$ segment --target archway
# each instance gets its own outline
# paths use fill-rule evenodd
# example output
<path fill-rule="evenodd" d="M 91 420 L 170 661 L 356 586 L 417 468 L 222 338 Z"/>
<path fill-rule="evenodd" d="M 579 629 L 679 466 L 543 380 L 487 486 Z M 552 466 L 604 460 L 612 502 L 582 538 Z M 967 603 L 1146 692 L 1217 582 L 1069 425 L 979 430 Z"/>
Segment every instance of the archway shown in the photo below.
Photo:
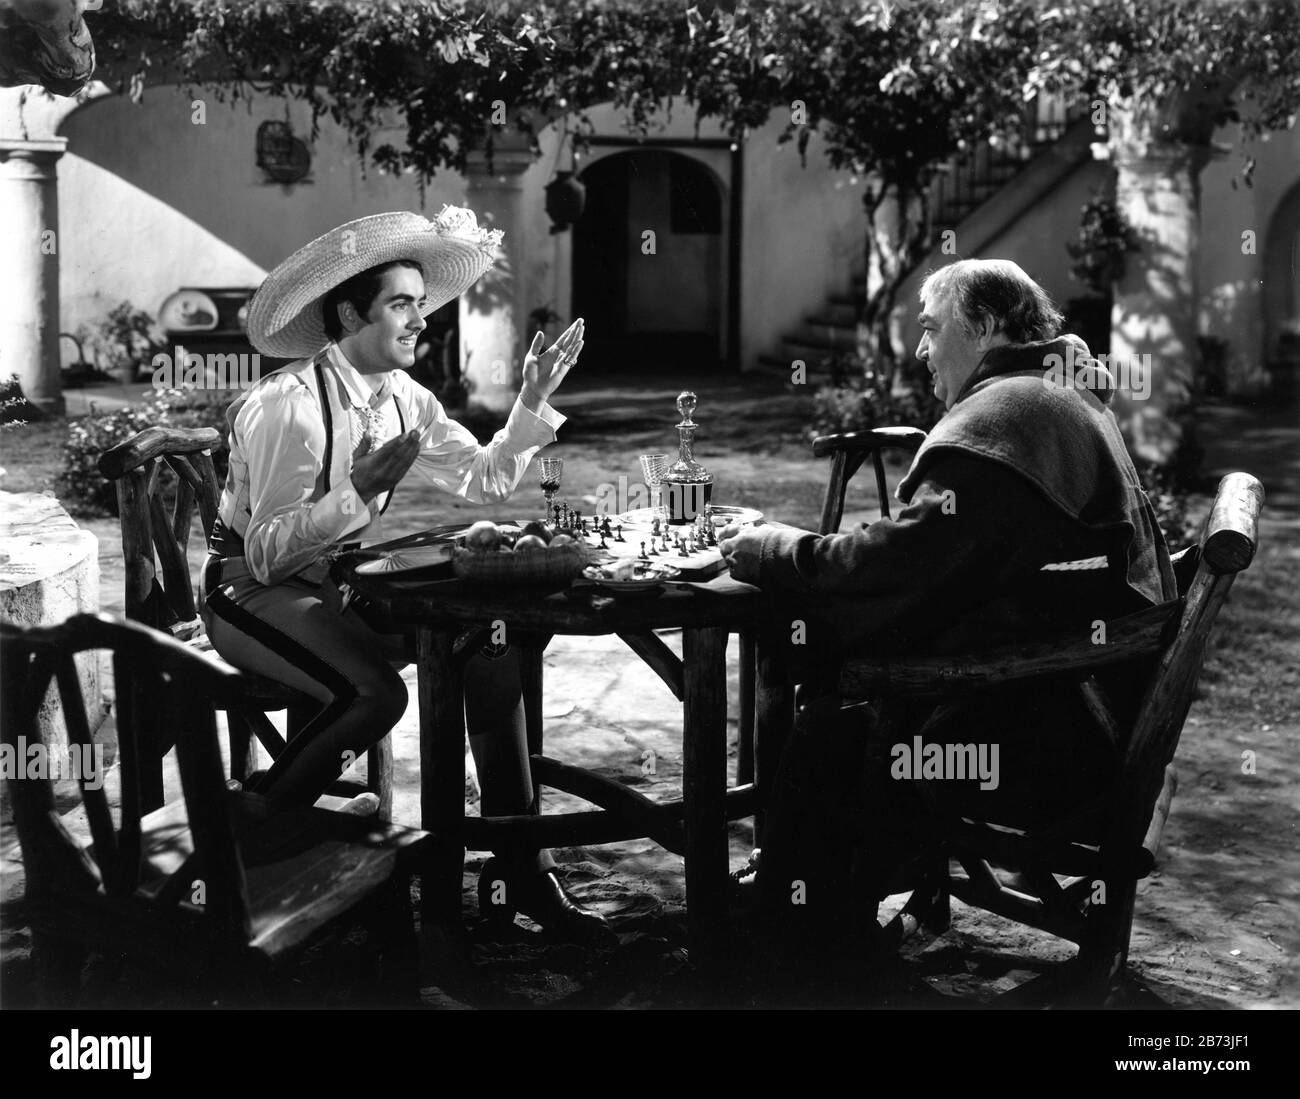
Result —
<path fill-rule="evenodd" d="M 608 373 L 649 368 L 699 372 L 719 370 L 723 365 L 722 339 L 727 271 L 723 240 L 723 199 L 721 187 L 711 170 L 689 156 L 663 149 L 634 149 L 600 157 L 580 175 L 587 189 L 586 209 L 573 230 L 573 312 L 586 318 L 586 369 Z"/>
<path fill-rule="evenodd" d="M 1296 182 L 1285 195 L 1276 208 L 1265 239 L 1263 262 L 1263 302 L 1266 340 L 1265 353 L 1268 360 L 1300 361 L 1300 182 Z"/>

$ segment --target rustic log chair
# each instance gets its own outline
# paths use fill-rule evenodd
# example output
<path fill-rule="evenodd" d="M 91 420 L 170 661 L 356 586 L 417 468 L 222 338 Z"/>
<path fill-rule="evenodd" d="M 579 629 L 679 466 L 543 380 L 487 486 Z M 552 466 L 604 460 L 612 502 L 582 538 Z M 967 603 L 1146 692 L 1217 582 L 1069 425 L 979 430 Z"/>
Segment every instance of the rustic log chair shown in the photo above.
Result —
<path fill-rule="evenodd" d="M 20 776 L 9 784 L 27 882 L 23 910 L 32 927 L 38 991 L 53 1007 L 76 999 L 79 972 L 89 949 L 134 962 L 181 980 L 177 993 L 196 1002 L 263 1000 L 273 989 L 266 982 L 327 926 L 343 918 L 376 918 L 381 942 L 388 945 L 384 995 L 413 995 L 414 932 L 409 907 L 409 878 L 427 854 L 431 837 L 420 831 L 314 807 L 269 813 L 269 803 L 257 794 L 227 789 L 216 730 L 215 709 L 235 706 L 247 686 L 242 675 L 156 630 L 109 616 L 80 615 L 52 628 L 27 629 L 0 622 L 3 742 L 13 750 L 24 736 L 28 759 L 35 744 L 45 744 L 37 717 L 52 684 L 56 687 L 69 742 L 85 760 L 93 741 L 73 655 L 89 651 L 110 652 L 116 690 L 117 769 L 120 779 L 120 817 L 116 825 L 109 799 L 113 768 L 76 770 L 91 841 L 83 846 L 63 825 L 49 778 Z M 184 797 L 146 815 L 144 785 L 161 725 L 175 746 Z"/>
<path fill-rule="evenodd" d="M 1254 557 L 1263 490 L 1257 478 L 1236 472 L 1222 479 L 1199 544 L 1172 556 L 1180 599 L 1107 623 L 1107 644 L 1096 646 L 1089 635 L 1045 640 L 966 655 L 893 659 L 850 657 L 840 674 L 840 696 L 847 702 L 911 696 L 938 704 L 981 689 L 1048 676 L 1068 678 L 1076 684 L 1098 726 L 1115 749 L 1118 773 L 1104 791 L 1049 825 L 1031 831 L 949 816 L 941 820 L 941 845 L 911 868 L 912 897 L 886 930 L 899 940 L 921 925 L 943 932 L 949 924 L 949 896 L 1077 943 L 1079 955 L 1054 985 L 1085 1002 L 1105 1001 L 1118 995 L 1129 946 L 1137 881 L 1151 873 L 1177 782 L 1173 759 L 1198 678 L 1209 633 L 1235 579 Z M 818 439 L 815 447 L 836 457 L 823 517 L 824 531 L 838 527 L 846 479 L 861 452 L 874 455 L 882 503 L 886 500 L 878 447 L 890 445 L 884 428 L 874 432 Z M 1093 675 L 1099 669 L 1120 662 L 1142 660 L 1154 666 L 1137 715 L 1127 730 L 1117 721 Z M 999 879 L 994 866 L 1015 874 L 1014 887 Z M 876 739 L 888 738 L 887 721 Z"/>
<path fill-rule="evenodd" d="M 225 444 L 213 428 L 185 429 L 150 427 L 101 454 L 98 470 L 117 485 L 125 574 L 125 613 L 131 619 L 168 632 L 217 660 L 198 616 L 187 554 L 193 515 L 197 505 L 205 541 L 210 536 L 217 514 L 219 490 L 211 453 Z M 321 707 L 317 701 L 270 679 L 245 673 L 245 691 L 227 712 L 232 779 L 245 780 L 257 764 L 254 735 L 274 760 L 286 743 L 266 714 L 287 709 L 289 736 L 293 736 Z M 381 819 L 392 819 L 392 740 L 387 736 L 367 753 L 367 782 L 341 779 L 326 792 L 347 798 L 370 788 L 379 796 Z M 145 806 L 150 810 L 163 804 L 161 759 L 171 745 L 162 742 L 149 756 L 154 762 L 145 770 Z M 176 500 L 169 516 L 160 475 L 164 465 L 176 473 Z"/>

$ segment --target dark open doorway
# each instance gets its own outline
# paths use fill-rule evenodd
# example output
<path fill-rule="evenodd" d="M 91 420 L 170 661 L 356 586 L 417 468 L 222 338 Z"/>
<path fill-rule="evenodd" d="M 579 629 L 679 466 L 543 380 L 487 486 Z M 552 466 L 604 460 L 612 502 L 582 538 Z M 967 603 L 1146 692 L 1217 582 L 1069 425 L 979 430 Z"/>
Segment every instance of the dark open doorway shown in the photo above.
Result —
<path fill-rule="evenodd" d="M 599 159 L 581 175 L 587 190 L 586 209 L 573 230 L 573 312 L 585 318 L 587 327 L 585 359 L 588 369 L 611 373 L 650 368 L 715 372 L 725 367 L 724 344 L 728 256 L 724 248 L 724 211 L 722 189 L 709 169 L 690 157 L 663 149 L 634 149 Z"/>

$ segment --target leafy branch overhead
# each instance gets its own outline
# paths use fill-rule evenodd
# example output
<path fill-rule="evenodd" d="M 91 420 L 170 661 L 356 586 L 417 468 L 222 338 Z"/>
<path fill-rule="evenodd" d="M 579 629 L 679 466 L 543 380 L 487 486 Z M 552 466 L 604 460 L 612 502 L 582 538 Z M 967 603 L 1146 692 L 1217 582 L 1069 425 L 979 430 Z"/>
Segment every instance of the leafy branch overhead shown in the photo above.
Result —
<path fill-rule="evenodd" d="M 419 0 L 125 0 L 98 12 L 93 27 L 102 68 L 125 83 L 147 62 L 144 83 L 180 79 L 237 98 L 255 90 L 299 99 L 346 128 L 362 154 L 389 171 L 412 169 L 427 178 L 444 169 L 463 170 L 468 150 L 489 147 L 500 129 L 489 124 L 494 101 L 505 102 L 510 125 L 529 136 L 567 112 L 613 102 L 633 133 L 644 133 L 680 99 L 739 139 L 777 113 L 790 120 L 795 100 L 805 106 L 801 122 L 789 121 L 782 136 L 805 144 L 818 131 L 832 164 L 914 190 L 952 156 L 992 135 L 1013 136 L 1024 100 L 1043 89 L 1102 99 L 1117 108 L 1169 114 L 1157 120 L 1168 136 L 1186 136 L 1196 127 L 1236 119 L 1257 130 L 1284 126 L 1300 102 L 1300 24 L 1290 0 L 1250 0 L 1236 5 L 1196 0 L 1066 0 L 1047 9 L 1041 0 L 911 0 L 740 1 L 690 7 L 682 0 L 554 0 L 456 4 Z M 404 144 L 385 138 L 396 116 L 406 124 Z"/>
<path fill-rule="evenodd" d="M 423 181 L 446 169 L 465 171 L 470 151 L 492 152 L 511 130 L 539 153 L 538 134 L 561 117 L 580 144 L 593 128 L 585 110 L 612 103 L 631 134 L 646 135 L 681 102 L 739 142 L 772 119 L 805 158 L 815 136 L 831 164 L 863 182 L 867 285 L 859 315 L 865 357 L 889 378 L 896 360 L 889 324 L 899 286 L 932 246 L 928 192 L 935 175 L 987 143 L 1021 144 L 1026 103 L 1041 91 L 1102 108 L 1107 142 L 1131 149 L 1172 141 L 1206 142 L 1217 124 L 1240 120 L 1247 136 L 1293 123 L 1300 96 L 1300 25 L 1292 0 L 1059 0 L 790 0 L 470 0 L 121 0 L 93 26 L 105 66 L 139 95 L 151 81 L 207 86 L 217 99 L 263 92 L 305 101 L 316 126 L 327 116 L 344 128 L 364 159 L 389 172 L 415 172 Z M 405 125 L 404 141 L 389 136 Z"/>

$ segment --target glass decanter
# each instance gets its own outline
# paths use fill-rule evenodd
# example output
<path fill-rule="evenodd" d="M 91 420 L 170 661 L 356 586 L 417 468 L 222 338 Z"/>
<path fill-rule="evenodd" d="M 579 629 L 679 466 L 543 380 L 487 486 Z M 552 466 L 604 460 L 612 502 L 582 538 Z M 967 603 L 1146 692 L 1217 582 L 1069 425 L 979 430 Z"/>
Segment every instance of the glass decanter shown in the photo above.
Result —
<path fill-rule="evenodd" d="M 662 499 L 668 511 L 670 525 L 681 525 L 694 522 L 710 503 L 714 479 L 712 474 L 693 457 L 694 434 L 698 426 L 691 417 L 697 406 L 696 393 L 685 391 L 677 397 L 676 406 L 683 419 L 677 426 L 679 437 L 679 456 L 663 475 L 661 482 Z"/>

